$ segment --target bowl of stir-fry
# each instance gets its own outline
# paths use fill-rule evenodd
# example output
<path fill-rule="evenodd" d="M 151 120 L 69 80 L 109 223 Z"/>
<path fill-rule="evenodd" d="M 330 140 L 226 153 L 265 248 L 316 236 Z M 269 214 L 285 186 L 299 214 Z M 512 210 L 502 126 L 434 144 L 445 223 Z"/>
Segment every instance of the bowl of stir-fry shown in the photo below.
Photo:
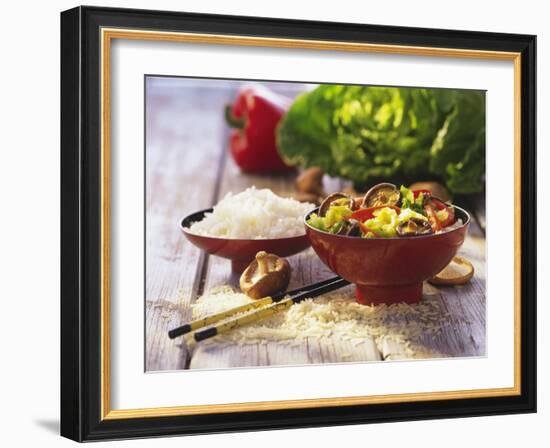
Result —
<path fill-rule="evenodd" d="M 381 183 L 371 188 L 363 198 L 354 198 L 344 193 L 334 193 L 327 197 L 320 206 L 307 214 L 305 218 L 306 232 L 313 248 L 322 261 L 333 271 L 356 285 L 356 298 L 359 303 L 372 304 L 400 302 L 415 303 L 422 299 L 422 283 L 439 273 L 453 258 L 464 241 L 470 220 L 469 214 L 460 207 L 438 199 L 428 190 L 412 190 L 403 186 L 399 187 L 389 183 Z"/>

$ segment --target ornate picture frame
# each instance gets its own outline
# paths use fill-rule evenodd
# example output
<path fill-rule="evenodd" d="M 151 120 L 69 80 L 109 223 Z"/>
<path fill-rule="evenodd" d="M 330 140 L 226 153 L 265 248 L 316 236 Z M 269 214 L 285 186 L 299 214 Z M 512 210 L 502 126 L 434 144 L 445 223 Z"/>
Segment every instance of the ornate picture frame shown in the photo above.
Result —
<path fill-rule="evenodd" d="M 62 287 L 61 292 L 61 435 L 79 441 L 321 426 L 391 421 L 535 412 L 536 408 L 536 104 L 535 36 L 525 35 L 290 20 L 90 7 L 79 7 L 61 13 L 61 254 Z M 507 61 L 513 64 L 514 130 L 514 179 L 508 179 L 514 186 L 514 282 L 513 386 L 468 390 L 312 398 L 228 403 L 116 409 L 111 406 L 114 385 L 111 380 L 111 320 L 112 315 L 111 286 L 116 281 L 111 266 L 111 246 L 116 237 L 111 230 L 112 203 L 110 186 L 115 173 L 112 164 L 111 97 L 112 43 L 118 40 L 197 43 L 206 46 L 230 45 L 245 48 L 277 48 L 362 54 L 399 55 L 493 61 Z"/>

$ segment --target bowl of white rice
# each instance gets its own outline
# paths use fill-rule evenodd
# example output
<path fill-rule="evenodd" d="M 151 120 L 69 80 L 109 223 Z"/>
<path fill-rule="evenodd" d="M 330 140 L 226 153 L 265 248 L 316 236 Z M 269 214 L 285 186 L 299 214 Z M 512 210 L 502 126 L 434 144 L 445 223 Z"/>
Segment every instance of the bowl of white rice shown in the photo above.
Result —
<path fill-rule="evenodd" d="M 285 257 L 298 253 L 309 247 L 309 240 L 306 235 L 303 218 L 316 205 L 308 203 L 302 203 L 291 198 L 280 197 L 268 189 L 258 189 L 252 187 L 236 194 L 229 193 L 217 204 L 212 208 L 199 211 L 189 215 L 180 221 L 180 228 L 190 242 L 207 253 L 229 259 L 235 272 L 241 272 L 254 258 L 257 252 L 264 251 Z"/>

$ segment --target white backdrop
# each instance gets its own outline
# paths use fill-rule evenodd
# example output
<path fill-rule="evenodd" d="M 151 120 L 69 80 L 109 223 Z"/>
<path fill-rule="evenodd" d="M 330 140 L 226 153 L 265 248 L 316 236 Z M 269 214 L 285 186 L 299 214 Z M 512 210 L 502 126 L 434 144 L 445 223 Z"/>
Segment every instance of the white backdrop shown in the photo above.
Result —
<path fill-rule="evenodd" d="M 68 446 L 71 442 L 58 438 L 59 352 L 59 268 L 59 12 L 78 3 L 61 0 L 48 2 L 10 2 L 3 10 L 2 44 L 3 64 L 0 72 L 2 135 L 0 188 L 3 210 L 0 222 L 3 309 L 0 325 L 2 340 L 2 442 L 8 446 L 39 444 L 43 446 Z M 174 0 L 91 1 L 87 4 L 201 12 L 325 20 L 538 34 L 538 92 L 539 124 L 550 120 L 548 90 L 544 85 L 549 59 L 545 37 L 550 36 L 547 22 L 548 12 L 535 0 L 500 2 L 497 10 L 495 4 L 466 0 L 452 6 L 436 1 L 411 2 L 404 0 L 395 0 L 392 4 L 343 0 L 338 2 L 296 1 L 259 2 L 250 0 L 207 0 L 182 2 Z M 456 447 L 490 445 L 503 447 L 523 445 L 539 440 L 534 446 L 542 446 L 548 437 L 550 395 L 543 381 L 548 365 L 548 355 L 542 359 L 542 346 L 550 347 L 549 331 L 543 331 L 541 321 L 550 319 L 542 300 L 549 292 L 544 282 L 550 271 L 542 272 L 542 257 L 539 257 L 539 369 L 540 385 L 539 414 L 436 421 L 239 434 L 122 442 L 103 446 L 179 446 L 183 443 L 191 443 L 198 448 L 218 444 L 249 447 L 312 444 L 327 446 L 345 443 L 400 445 L 431 447 Z M 539 198 L 549 191 L 550 181 L 541 168 L 548 164 L 548 156 L 539 150 Z M 550 226 L 550 212 L 546 206 L 539 209 L 539 229 Z M 540 253 L 550 250 L 549 238 L 541 232 L 538 245 Z M 542 124 L 538 131 L 538 146 L 542 150 L 545 133 Z"/>

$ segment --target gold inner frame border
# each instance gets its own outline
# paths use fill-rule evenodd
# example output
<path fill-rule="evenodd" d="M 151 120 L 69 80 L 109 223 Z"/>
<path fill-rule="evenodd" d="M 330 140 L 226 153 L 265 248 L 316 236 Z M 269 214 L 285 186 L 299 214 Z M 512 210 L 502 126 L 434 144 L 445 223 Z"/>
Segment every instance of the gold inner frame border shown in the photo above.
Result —
<path fill-rule="evenodd" d="M 100 420 L 163 417 L 235 412 L 244 412 L 374 404 L 415 402 L 437 400 L 464 399 L 521 395 L 521 322 L 520 318 L 521 304 L 521 137 L 521 53 L 463 49 L 315 40 L 291 39 L 175 32 L 165 32 L 133 29 L 101 28 L 101 39 L 101 180 L 101 334 L 100 343 L 101 365 L 100 379 L 101 391 Z M 110 151 L 110 52 L 112 39 L 178 42 L 220 45 L 231 45 L 374 53 L 513 61 L 514 69 L 514 256 L 514 387 L 504 388 L 413 393 L 309 399 L 254 402 L 127 409 L 111 409 L 110 366 Z"/>

